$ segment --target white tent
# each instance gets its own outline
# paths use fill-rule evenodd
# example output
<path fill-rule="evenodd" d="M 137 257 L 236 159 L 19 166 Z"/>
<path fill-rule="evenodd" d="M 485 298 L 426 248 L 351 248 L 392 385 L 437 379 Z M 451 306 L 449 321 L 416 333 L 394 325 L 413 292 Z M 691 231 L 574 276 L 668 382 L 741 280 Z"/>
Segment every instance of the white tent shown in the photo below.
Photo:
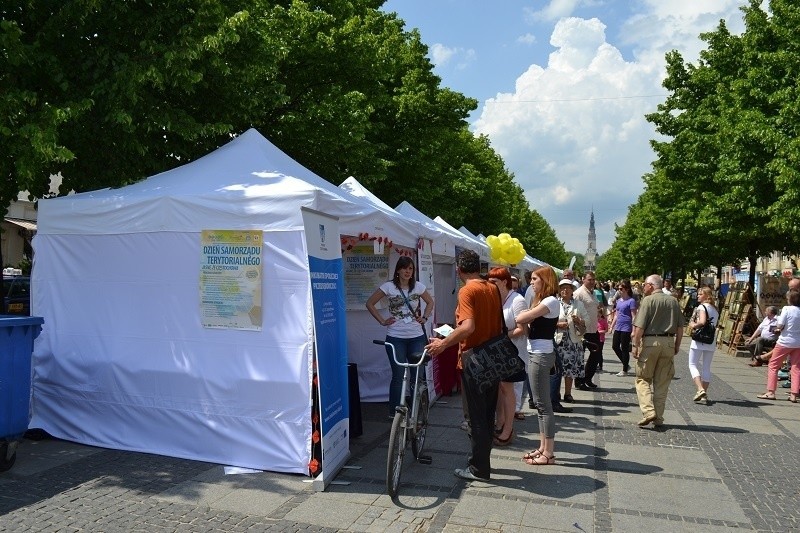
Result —
<path fill-rule="evenodd" d="M 438 216 L 433 220 L 437 223 L 447 228 L 464 236 L 472 246 L 468 246 L 468 247 L 478 253 L 482 261 L 487 262 L 489 261 L 489 248 L 487 244 L 479 240 L 472 235 L 468 235 L 458 229 L 455 228 L 440 216 Z"/>
<path fill-rule="evenodd" d="M 434 243 L 433 252 L 444 257 L 455 257 L 455 247 L 473 249 L 477 249 L 475 243 L 466 236 L 449 226 L 443 225 L 428 217 L 407 201 L 404 201 L 395 208 L 397 212 L 428 227 L 436 230 L 442 232 L 442 236 Z"/>
<path fill-rule="evenodd" d="M 378 227 L 395 241 L 413 247 L 417 231 L 399 223 L 303 168 L 252 129 L 205 157 L 127 187 L 73 195 L 40 201 L 33 286 L 32 314 L 44 317 L 46 324 L 34 347 L 33 417 L 31 427 L 42 428 L 57 437 L 88 444 L 268 470 L 307 473 L 311 446 L 311 384 L 313 341 L 311 283 L 301 206 L 339 217 L 340 233 L 352 235 Z M 263 231 L 262 330 L 204 329 L 199 318 L 199 277 L 202 230 L 258 230 Z"/>

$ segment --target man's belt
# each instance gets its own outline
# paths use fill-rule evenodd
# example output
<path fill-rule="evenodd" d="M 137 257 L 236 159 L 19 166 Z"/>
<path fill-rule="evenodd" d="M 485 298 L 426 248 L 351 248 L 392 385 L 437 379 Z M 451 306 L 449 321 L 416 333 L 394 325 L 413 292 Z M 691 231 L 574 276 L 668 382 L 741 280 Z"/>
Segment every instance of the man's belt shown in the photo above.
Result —
<path fill-rule="evenodd" d="M 665 333 L 661 334 L 645 334 L 642 336 L 647 337 L 673 337 L 676 335 L 674 334 L 668 333 Z"/>

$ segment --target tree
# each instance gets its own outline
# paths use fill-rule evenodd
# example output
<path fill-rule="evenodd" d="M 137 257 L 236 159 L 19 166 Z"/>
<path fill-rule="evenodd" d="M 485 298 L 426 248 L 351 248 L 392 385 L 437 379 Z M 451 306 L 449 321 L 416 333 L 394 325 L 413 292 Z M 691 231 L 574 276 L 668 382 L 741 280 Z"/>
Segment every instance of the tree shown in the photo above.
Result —
<path fill-rule="evenodd" d="M 545 253 L 558 260 L 553 230 L 532 215 L 521 190 L 485 137 L 475 137 L 467 128 L 466 118 L 477 106 L 476 100 L 442 87 L 419 36 L 394 15 L 380 12 L 380 0 L 289 1 L 247 0 L 218 1 L 178 0 L 123 2 L 98 1 L 50 2 L 31 7 L 25 0 L 11 0 L 0 5 L 0 134 L 5 149 L 0 157 L 0 174 L 7 178 L 0 187 L 0 205 L 5 206 L 23 188 L 40 198 L 47 190 L 50 174 L 62 171 L 62 192 L 121 186 L 192 160 L 225 143 L 234 135 L 254 126 L 302 164 L 336 185 L 352 174 L 392 206 L 407 199 L 423 211 L 484 233 L 512 232 L 534 249 L 542 232 Z"/>

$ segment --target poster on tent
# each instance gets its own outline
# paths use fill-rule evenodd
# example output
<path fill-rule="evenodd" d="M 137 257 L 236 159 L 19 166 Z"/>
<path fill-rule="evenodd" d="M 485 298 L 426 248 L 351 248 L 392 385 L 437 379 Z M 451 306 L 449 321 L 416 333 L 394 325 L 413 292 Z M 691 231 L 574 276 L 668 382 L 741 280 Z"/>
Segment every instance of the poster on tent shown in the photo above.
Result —
<path fill-rule="evenodd" d="M 261 260 L 263 240 L 263 233 L 259 230 L 201 230 L 200 284 L 200 314 L 203 327 L 261 331 L 262 327 L 262 297 L 261 293 L 263 268 Z"/>
<path fill-rule="evenodd" d="M 318 392 L 319 397 L 322 452 L 322 471 L 317 478 L 324 486 L 333 478 L 349 456 L 349 416 L 347 370 L 348 357 L 344 310 L 344 278 L 337 218 L 306 208 L 302 208 L 310 273 Z"/>
<path fill-rule="evenodd" d="M 364 310 L 366 302 L 376 289 L 382 284 L 389 280 L 390 249 L 386 247 L 377 254 L 372 240 L 362 241 L 355 238 L 344 238 L 342 256 L 344 262 L 346 295 L 346 310 Z"/>

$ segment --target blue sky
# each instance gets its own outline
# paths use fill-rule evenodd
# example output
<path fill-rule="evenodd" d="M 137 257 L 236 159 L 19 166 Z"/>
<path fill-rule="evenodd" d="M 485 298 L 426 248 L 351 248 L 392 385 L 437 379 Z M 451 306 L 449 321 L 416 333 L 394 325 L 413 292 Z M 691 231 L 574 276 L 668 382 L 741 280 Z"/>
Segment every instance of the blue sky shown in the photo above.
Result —
<path fill-rule="evenodd" d="M 406 21 L 406 29 L 418 28 L 443 85 L 480 101 L 470 120 L 472 131 L 487 135 L 522 188 L 532 208 L 543 214 L 570 251 L 586 251 L 590 212 L 594 209 L 599 253 L 608 249 L 614 238 L 614 224 L 623 224 L 630 204 L 634 203 L 643 189 L 642 175 L 649 171 L 654 155 L 648 144 L 656 135 L 643 116 L 654 110 L 667 94 L 660 84 L 664 74 L 664 54 L 677 48 L 686 60 L 695 62 L 704 45 L 698 34 L 715 29 L 722 18 L 734 33 L 742 30 L 741 0 L 387 0 L 382 9 Z"/>

